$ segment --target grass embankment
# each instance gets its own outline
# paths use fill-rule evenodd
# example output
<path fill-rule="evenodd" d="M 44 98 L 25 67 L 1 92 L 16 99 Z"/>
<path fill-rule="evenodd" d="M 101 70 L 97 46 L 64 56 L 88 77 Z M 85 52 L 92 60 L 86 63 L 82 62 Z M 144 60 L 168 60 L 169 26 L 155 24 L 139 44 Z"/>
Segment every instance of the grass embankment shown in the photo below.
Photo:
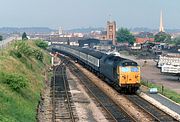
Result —
<path fill-rule="evenodd" d="M 180 104 L 180 94 L 177 93 L 169 89 L 168 89 L 161 85 L 157 85 L 150 82 L 141 81 L 141 84 L 147 86 L 149 88 L 157 88 L 159 93 L 174 101 L 175 101 L 175 102 Z"/>
<path fill-rule="evenodd" d="M 36 120 L 36 114 L 37 114 L 36 110 L 38 103 L 40 99 L 40 91 L 42 90 L 43 86 L 45 68 L 46 67 L 50 64 L 50 58 L 47 52 L 37 46 L 37 45 L 38 44 L 33 41 L 17 41 L 17 42 L 9 46 L 5 49 L 3 51 L 0 51 L 0 122 L 35 122 Z M 26 51 L 28 50 L 29 52 Z"/>

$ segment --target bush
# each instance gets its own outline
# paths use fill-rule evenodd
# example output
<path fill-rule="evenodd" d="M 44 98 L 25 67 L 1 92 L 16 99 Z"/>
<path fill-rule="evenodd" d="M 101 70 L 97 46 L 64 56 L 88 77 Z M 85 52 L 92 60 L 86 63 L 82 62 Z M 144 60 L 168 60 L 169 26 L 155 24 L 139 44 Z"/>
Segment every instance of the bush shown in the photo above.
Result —
<path fill-rule="evenodd" d="M 15 73 L 7 73 L 1 72 L 0 75 L 0 81 L 5 84 L 6 84 L 13 90 L 19 92 L 20 90 L 21 89 L 27 86 L 27 83 L 28 81 L 23 75 Z"/>
<path fill-rule="evenodd" d="M 33 52 L 34 55 L 37 60 L 42 61 L 43 61 L 43 53 L 39 50 L 35 49 Z"/>
<path fill-rule="evenodd" d="M 11 54 L 16 56 L 16 57 L 20 58 L 24 56 L 26 56 L 28 59 L 30 56 L 34 56 L 37 60 L 43 61 L 43 54 L 40 50 L 36 49 L 33 49 L 31 46 L 27 45 L 29 44 L 23 41 L 19 41 L 15 44 L 15 48 L 11 53 Z M 40 41 L 36 41 L 36 45 L 39 45 L 37 46 L 45 49 L 46 47 L 46 43 L 42 41 L 38 40 Z"/>
<path fill-rule="evenodd" d="M 21 58 L 22 57 L 21 53 L 16 50 L 12 51 L 10 53 L 11 56 L 16 56 L 14 57 Z"/>
<path fill-rule="evenodd" d="M 37 46 L 43 49 L 45 49 L 49 46 L 48 45 L 45 41 L 39 40 L 38 39 L 35 43 Z"/>
<path fill-rule="evenodd" d="M 27 43 L 22 41 L 18 41 L 15 45 L 15 50 L 20 53 L 24 55 L 29 57 L 30 56 L 32 55 L 33 50 Z"/>

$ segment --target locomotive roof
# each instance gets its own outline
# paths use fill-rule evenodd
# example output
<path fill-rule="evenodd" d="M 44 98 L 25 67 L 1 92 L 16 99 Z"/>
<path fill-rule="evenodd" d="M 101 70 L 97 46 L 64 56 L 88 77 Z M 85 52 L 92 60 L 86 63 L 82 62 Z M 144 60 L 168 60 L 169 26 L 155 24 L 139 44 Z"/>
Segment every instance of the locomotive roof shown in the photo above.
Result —
<path fill-rule="evenodd" d="M 120 61 L 127 60 L 127 59 L 117 56 L 115 56 L 111 54 L 109 56 L 108 54 L 106 58 L 112 60 L 119 60 Z"/>
<path fill-rule="evenodd" d="M 121 63 L 122 64 L 128 62 L 134 63 L 137 64 L 135 61 L 128 59 L 117 56 L 111 55 L 107 55 L 104 59 L 105 62 L 114 62 L 116 64 Z"/>

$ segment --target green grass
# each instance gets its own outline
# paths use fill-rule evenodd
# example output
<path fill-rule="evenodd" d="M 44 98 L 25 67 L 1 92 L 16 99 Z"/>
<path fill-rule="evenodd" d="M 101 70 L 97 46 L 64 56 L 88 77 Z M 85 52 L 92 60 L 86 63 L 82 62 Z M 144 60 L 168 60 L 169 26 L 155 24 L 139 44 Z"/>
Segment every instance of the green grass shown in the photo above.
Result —
<path fill-rule="evenodd" d="M 24 90 L 25 97 L 21 94 L 16 94 L 18 93 L 14 92 L 1 84 L 0 89 L 1 89 L 0 94 L 0 101 L 1 105 L 0 114 L 3 118 L 0 117 L 0 121 L 6 121 L 4 120 L 11 122 L 35 122 L 36 111 L 36 107 L 38 102 L 39 97 L 38 95 L 33 93 L 28 90 Z M 28 97 L 26 96 L 26 92 L 28 92 Z"/>
<path fill-rule="evenodd" d="M 18 58 L 12 55 L 11 56 L 11 51 L 13 51 L 14 47 L 14 45 L 9 45 L 9 47 L 4 50 L 3 51 L 3 56 L 1 52 L 0 53 L 0 72 L 13 73 L 17 73 L 22 75 L 28 79 L 27 87 L 23 88 L 22 88 L 20 92 L 13 91 L 8 85 L 9 84 L 4 84 L 0 78 L 0 122 L 35 122 L 36 120 L 36 114 L 37 114 L 36 110 L 38 103 L 40 99 L 40 92 L 43 88 L 44 84 L 43 83 L 45 76 L 44 78 L 45 67 L 46 67 L 51 64 L 50 63 L 50 57 L 47 52 L 43 50 L 36 46 L 34 42 L 30 41 L 27 41 L 28 45 L 29 45 L 33 48 L 38 49 L 42 51 L 44 55 L 44 59 L 43 62 L 39 61 L 34 58 L 24 57 Z"/>
<path fill-rule="evenodd" d="M 174 101 L 177 103 L 180 103 L 180 94 L 177 93 L 169 89 L 164 87 L 165 86 L 159 85 L 157 85 L 153 83 L 144 81 L 141 81 L 141 84 L 146 86 L 150 88 L 157 88 L 159 93 Z"/>

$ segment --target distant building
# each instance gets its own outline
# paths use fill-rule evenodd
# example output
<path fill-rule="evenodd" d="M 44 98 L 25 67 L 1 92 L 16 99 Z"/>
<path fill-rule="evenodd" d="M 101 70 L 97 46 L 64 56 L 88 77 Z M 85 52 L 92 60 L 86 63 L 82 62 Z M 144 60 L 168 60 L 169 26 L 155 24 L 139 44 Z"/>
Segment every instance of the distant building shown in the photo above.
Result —
<path fill-rule="evenodd" d="M 107 31 L 102 31 L 101 33 L 100 40 L 107 40 Z"/>
<path fill-rule="evenodd" d="M 91 31 L 91 38 L 93 38 L 101 40 L 107 40 L 107 31 Z"/>
<path fill-rule="evenodd" d="M 72 37 L 84 37 L 84 34 L 82 33 L 74 33 L 73 32 Z"/>
<path fill-rule="evenodd" d="M 112 40 L 112 44 L 115 45 L 116 45 L 116 22 L 114 21 L 110 22 L 112 21 L 107 21 L 107 40 Z"/>
<path fill-rule="evenodd" d="M 99 44 L 100 42 L 100 40 L 96 39 L 84 39 L 82 40 L 78 40 L 79 46 L 82 47 L 91 47 L 92 48 L 94 46 Z"/>
<path fill-rule="evenodd" d="M 100 45 L 108 45 L 112 46 L 112 41 L 110 40 L 101 40 L 100 43 Z"/>
<path fill-rule="evenodd" d="M 61 26 L 59 29 L 59 33 L 57 34 L 62 35 L 64 34 L 63 28 Z"/>
<path fill-rule="evenodd" d="M 141 44 L 148 42 L 154 42 L 154 38 L 141 38 L 137 37 L 136 39 L 136 43 Z"/>
<path fill-rule="evenodd" d="M 70 45 L 79 46 L 79 45 L 78 41 L 84 39 L 83 37 L 66 37 L 52 36 L 51 34 L 50 39 L 49 41 L 53 44 L 65 44 Z"/>

